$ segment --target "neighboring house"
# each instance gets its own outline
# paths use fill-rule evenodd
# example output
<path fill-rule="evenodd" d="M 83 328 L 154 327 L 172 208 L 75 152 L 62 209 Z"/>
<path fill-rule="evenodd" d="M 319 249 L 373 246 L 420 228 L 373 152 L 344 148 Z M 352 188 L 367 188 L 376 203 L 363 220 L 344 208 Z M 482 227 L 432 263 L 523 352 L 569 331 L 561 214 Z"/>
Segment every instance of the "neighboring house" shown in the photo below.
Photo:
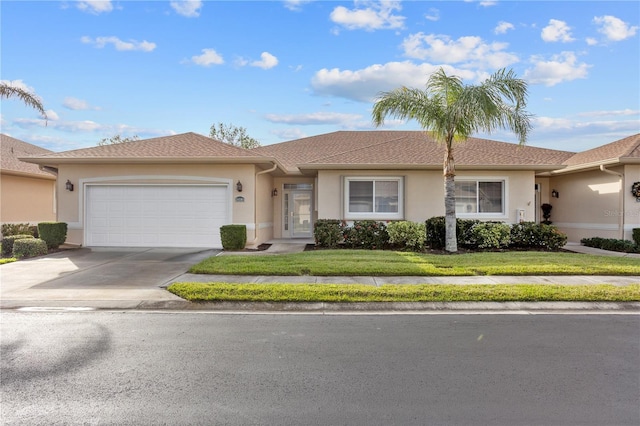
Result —
<path fill-rule="evenodd" d="M 31 157 L 23 160 L 58 169 L 58 220 L 69 223 L 68 242 L 90 246 L 221 247 L 219 228 L 226 223 L 247 225 L 247 247 L 254 247 L 273 238 L 311 238 L 316 219 L 425 221 L 428 217 L 444 215 L 444 185 L 442 175 L 443 148 L 421 131 L 341 131 L 247 150 L 229 145 L 195 133 L 190 133 Z M 565 180 L 593 172 L 593 166 L 574 153 L 473 138 L 455 148 L 456 169 L 457 216 L 515 223 L 522 221 L 540 221 L 542 202 L 554 205 L 551 221 L 576 223 L 563 218 L 576 217 L 578 205 L 561 204 L 566 191 L 578 191 Z M 625 158 L 622 163 L 627 181 L 638 174 L 638 166 Z M 64 190 L 67 180 L 75 186 L 73 191 Z M 555 188 L 561 198 L 550 197 Z M 631 221 L 622 225 L 630 229 Z"/>
<path fill-rule="evenodd" d="M 592 237 L 614 238 L 631 240 L 632 229 L 640 227 L 640 198 L 633 197 L 631 189 L 634 183 L 640 181 L 640 133 L 618 141 L 576 154 L 563 162 L 563 167 L 548 174 L 549 178 L 540 178 L 546 185 L 550 194 L 557 195 L 548 201 L 553 207 L 551 214 L 551 221 L 569 236 L 569 241 L 579 242 L 581 238 Z"/>
<path fill-rule="evenodd" d="M 49 154 L 53 152 L 0 133 L 0 223 L 29 223 L 34 225 L 39 222 L 56 220 L 55 184 L 56 178 L 54 173 L 42 170 L 38 165 L 20 161 L 19 157 Z"/>

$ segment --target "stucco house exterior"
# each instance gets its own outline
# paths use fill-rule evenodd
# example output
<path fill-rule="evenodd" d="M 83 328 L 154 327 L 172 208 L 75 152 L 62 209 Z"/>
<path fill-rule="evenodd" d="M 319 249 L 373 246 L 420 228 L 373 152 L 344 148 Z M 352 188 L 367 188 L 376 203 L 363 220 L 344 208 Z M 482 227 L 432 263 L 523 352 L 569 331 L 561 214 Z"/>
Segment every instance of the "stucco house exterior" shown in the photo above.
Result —
<path fill-rule="evenodd" d="M 56 220 L 56 205 L 55 201 L 56 181 L 56 175 L 49 171 L 41 169 L 38 165 L 21 161 L 18 157 L 49 154 L 53 152 L 0 133 L 0 223 L 29 223 L 34 225 L 39 222 Z"/>
<path fill-rule="evenodd" d="M 58 220 L 69 223 L 68 242 L 88 246 L 221 247 L 219 228 L 225 224 L 244 224 L 247 228 L 247 247 L 254 247 L 272 239 L 311 238 L 316 219 L 358 220 L 363 219 L 421 221 L 444 214 L 444 188 L 442 176 L 443 147 L 421 131 L 340 131 L 247 150 L 232 146 L 195 133 L 190 133 L 30 157 L 23 160 L 58 170 Z M 455 148 L 457 216 L 512 223 L 541 220 L 540 204 L 553 204 L 552 220 L 571 232 L 570 238 L 616 231 L 610 218 L 587 218 L 589 225 L 581 224 L 576 208 L 586 208 L 571 202 L 570 192 L 578 192 L 597 171 L 599 176 L 592 184 L 611 184 L 610 193 L 602 194 L 595 189 L 590 205 L 606 207 L 616 197 L 611 179 L 619 176 L 600 171 L 591 158 L 600 158 L 609 154 L 580 154 L 473 138 Z M 615 170 L 622 170 L 625 182 L 636 179 L 640 165 L 638 150 L 639 138 L 634 136 L 619 150 L 618 163 L 604 162 Z M 631 214 L 624 216 L 623 229 L 635 227 Z M 630 184 L 623 183 L 616 194 L 622 194 Z M 65 190 L 67 180 L 75 186 L 73 191 Z"/>

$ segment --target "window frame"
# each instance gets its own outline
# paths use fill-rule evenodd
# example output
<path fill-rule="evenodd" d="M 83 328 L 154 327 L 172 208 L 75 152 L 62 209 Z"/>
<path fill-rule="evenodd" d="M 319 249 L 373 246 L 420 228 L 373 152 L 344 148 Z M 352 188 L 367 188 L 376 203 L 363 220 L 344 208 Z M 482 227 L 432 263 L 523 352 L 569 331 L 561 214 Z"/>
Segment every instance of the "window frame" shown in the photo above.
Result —
<path fill-rule="evenodd" d="M 508 200 L 508 177 L 504 176 L 455 176 L 455 183 L 468 182 L 476 182 L 476 190 L 478 189 L 478 184 L 482 182 L 493 183 L 502 183 L 502 212 L 478 212 L 477 209 L 479 205 L 478 191 L 476 191 L 476 211 L 471 213 L 461 212 L 456 209 L 456 216 L 462 218 L 493 219 L 508 219 Z M 457 206 L 457 193 L 456 195 L 456 208 Z"/>
<path fill-rule="evenodd" d="M 343 209 L 344 219 L 349 220 L 404 220 L 404 177 L 400 176 L 345 176 L 343 180 L 343 191 L 344 195 L 343 202 Z M 350 202 L 350 182 L 359 181 L 374 182 L 373 204 L 375 207 L 375 181 L 393 181 L 398 183 L 398 212 L 349 212 Z"/>

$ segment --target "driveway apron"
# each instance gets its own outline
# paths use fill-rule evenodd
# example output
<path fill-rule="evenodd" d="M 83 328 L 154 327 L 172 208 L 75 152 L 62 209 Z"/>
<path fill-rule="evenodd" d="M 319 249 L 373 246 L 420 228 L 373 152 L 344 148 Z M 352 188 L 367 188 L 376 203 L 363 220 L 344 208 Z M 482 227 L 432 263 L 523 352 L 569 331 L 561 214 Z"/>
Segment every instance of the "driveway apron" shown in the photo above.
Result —
<path fill-rule="evenodd" d="M 187 271 L 190 266 L 203 259 L 218 254 L 218 250 L 161 248 L 143 248 L 139 249 L 121 248 L 71 249 L 46 256 L 3 265 L 0 269 L 0 297 L 3 307 L 15 307 L 18 301 L 31 301 L 49 302 L 74 300 L 78 301 L 123 300 L 135 301 L 150 300 L 159 301 L 180 299 L 160 287 Z"/>

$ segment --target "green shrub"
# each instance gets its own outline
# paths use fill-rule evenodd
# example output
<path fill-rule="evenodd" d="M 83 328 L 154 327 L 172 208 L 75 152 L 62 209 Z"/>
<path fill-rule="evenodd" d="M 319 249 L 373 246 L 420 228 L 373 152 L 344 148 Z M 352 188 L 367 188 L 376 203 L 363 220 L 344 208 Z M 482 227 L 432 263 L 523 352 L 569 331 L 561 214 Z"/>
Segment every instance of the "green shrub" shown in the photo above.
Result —
<path fill-rule="evenodd" d="M 566 244 L 567 240 L 567 236 L 558 230 L 555 226 L 544 224 L 537 224 L 534 222 L 523 222 L 511 226 L 511 247 L 518 248 L 530 249 L 558 250 Z"/>
<path fill-rule="evenodd" d="M 420 223 L 408 221 L 395 221 L 388 224 L 387 230 L 389 237 L 389 243 L 401 247 L 401 248 L 416 251 L 423 251 L 425 244 L 425 223 Z"/>
<path fill-rule="evenodd" d="M 640 246 L 631 241 L 627 240 L 616 239 L 606 238 L 595 237 L 591 238 L 584 238 L 581 240 L 581 244 L 590 247 L 611 251 L 630 253 L 635 253 L 640 252 Z"/>
<path fill-rule="evenodd" d="M 44 240 L 40 239 L 32 238 L 27 239 L 21 239 L 15 240 L 13 247 L 13 257 L 19 259 L 24 258 L 28 258 L 36 256 L 44 255 L 48 253 L 47 244 Z"/>
<path fill-rule="evenodd" d="M 345 227 L 342 221 L 333 219 L 318 219 L 314 225 L 314 234 L 315 244 L 320 247 L 327 248 L 335 248 L 344 241 L 344 235 Z"/>
<path fill-rule="evenodd" d="M 345 229 L 344 238 L 346 246 L 350 248 L 367 249 L 383 249 L 389 244 L 389 236 L 384 223 L 371 220 L 365 220 L 363 221 L 354 221 L 353 226 Z"/>
<path fill-rule="evenodd" d="M 510 242 L 511 228 L 509 224 L 496 222 L 481 222 L 471 226 L 469 239 L 470 245 L 482 249 L 497 249 L 509 247 Z"/>
<path fill-rule="evenodd" d="M 21 223 L 17 224 L 2 224 L 1 229 L 1 233 L 3 237 L 11 236 L 16 235 L 30 235 L 34 236 L 33 228 L 30 224 L 26 223 Z"/>
<path fill-rule="evenodd" d="M 58 247 L 65 242 L 67 234 L 67 224 L 63 222 L 42 222 L 38 224 L 38 233 L 40 238 L 45 241 L 49 249 L 54 249 Z"/>
<path fill-rule="evenodd" d="M 425 222 L 426 238 L 426 245 L 434 249 L 443 249 L 446 244 L 446 239 L 445 216 L 437 216 L 429 219 Z M 462 219 L 456 218 L 456 235 L 459 246 L 471 246 L 470 233 L 471 228 L 481 221 L 472 219 Z"/>
<path fill-rule="evenodd" d="M 241 250 L 245 248 L 246 242 L 246 225 L 225 225 L 220 228 L 220 232 L 222 245 L 225 250 Z"/>
<path fill-rule="evenodd" d="M 636 245 L 640 246 L 640 228 L 636 228 L 632 229 L 632 238 Z"/>
<path fill-rule="evenodd" d="M 10 256 L 13 251 L 14 244 L 16 240 L 25 239 L 33 239 L 34 237 L 28 234 L 21 235 L 15 235 L 7 236 L 2 238 L 1 247 L 2 247 L 1 251 L 3 256 Z"/>

